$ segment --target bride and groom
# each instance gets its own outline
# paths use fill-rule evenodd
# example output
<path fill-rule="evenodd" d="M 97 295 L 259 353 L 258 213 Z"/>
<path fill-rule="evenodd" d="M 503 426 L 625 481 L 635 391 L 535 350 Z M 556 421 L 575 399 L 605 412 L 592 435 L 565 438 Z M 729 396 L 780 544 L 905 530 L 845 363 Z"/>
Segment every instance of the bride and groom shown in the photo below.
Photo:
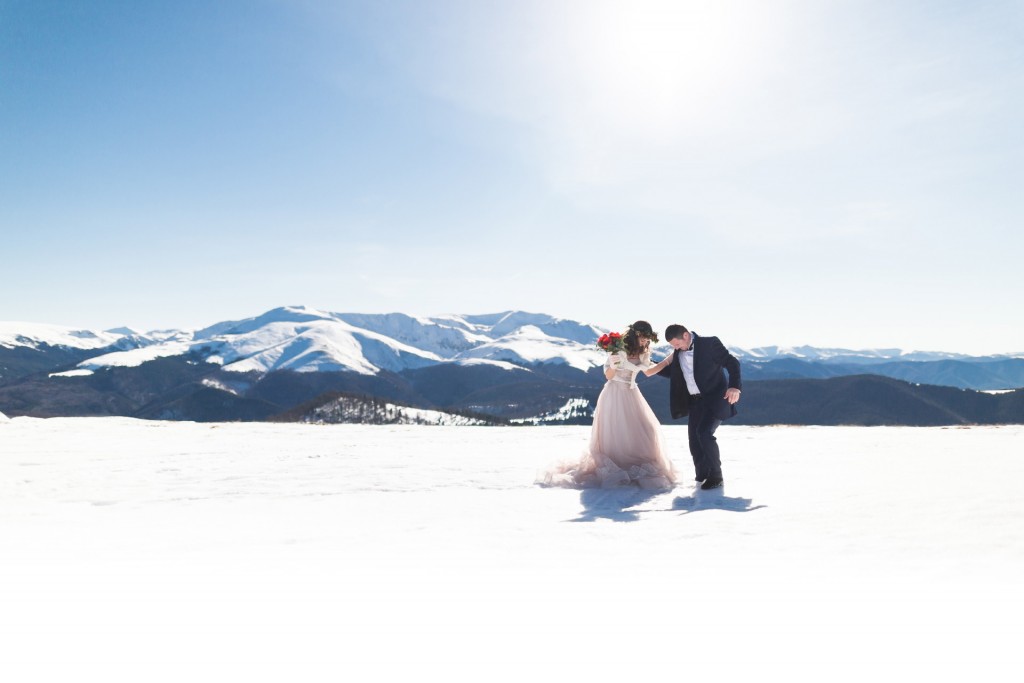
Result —
<path fill-rule="evenodd" d="M 641 320 L 632 324 L 624 335 L 605 335 L 598 343 L 609 352 L 604 368 L 606 382 L 596 402 L 589 447 L 580 460 L 561 464 L 545 474 L 541 483 L 569 487 L 609 487 L 633 485 L 651 489 L 673 488 L 679 476 L 664 449 L 659 422 L 635 383 L 638 374 L 659 375 L 670 379 L 670 408 L 673 419 L 688 417 L 689 449 L 701 489 L 708 490 L 723 487 L 721 460 L 715 432 L 723 421 L 735 415 L 741 389 L 740 365 L 717 337 L 701 337 L 679 324 L 668 325 L 664 335 L 674 351 L 656 364 L 651 361 L 650 344 L 659 340 L 649 323 Z"/>

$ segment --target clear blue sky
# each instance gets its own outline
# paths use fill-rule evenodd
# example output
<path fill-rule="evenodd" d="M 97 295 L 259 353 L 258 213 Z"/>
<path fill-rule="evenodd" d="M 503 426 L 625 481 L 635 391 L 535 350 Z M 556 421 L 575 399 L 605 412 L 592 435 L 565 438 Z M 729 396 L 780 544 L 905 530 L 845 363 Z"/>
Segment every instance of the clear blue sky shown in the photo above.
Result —
<path fill-rule="evenodd" d="M 675 321 L 742 347 L 769 344 L 932 349 L 976 353 L 1024 351 L 1021 262 L 1024 251 L 1024 4 L 1014 1 L 870 1 L 374 2 L 260 1 L 176 2 L 0 0 L 0 318 L 88 327 L 197 327 L 291 303 L 352 312 L 479 313 L 521 308 L 618 328 L 640 317 L 660 328 Z"/>

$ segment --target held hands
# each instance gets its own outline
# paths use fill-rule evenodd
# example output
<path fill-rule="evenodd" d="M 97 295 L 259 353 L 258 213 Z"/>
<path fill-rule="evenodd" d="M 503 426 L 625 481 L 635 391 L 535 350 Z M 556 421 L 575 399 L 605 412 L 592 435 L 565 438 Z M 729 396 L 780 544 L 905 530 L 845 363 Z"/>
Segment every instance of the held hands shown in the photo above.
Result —
<path fill-rule="evenodd" d="M 741 393 L 739 389 L 733 388 L 729 388 L 726 392 L 724 397 L 730 404 L 734 404 L 738 402 L 740 398 Z"/>

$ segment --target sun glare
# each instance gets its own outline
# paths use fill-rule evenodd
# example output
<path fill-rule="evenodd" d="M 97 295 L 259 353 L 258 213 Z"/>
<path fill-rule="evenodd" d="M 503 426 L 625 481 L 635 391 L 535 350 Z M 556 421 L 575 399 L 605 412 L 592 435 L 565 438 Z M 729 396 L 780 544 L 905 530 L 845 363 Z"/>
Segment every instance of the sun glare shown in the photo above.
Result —
<path fill-rule="evenodd" d="M 669 0 L 649 0 L 635 3 L 609 2 L 595 4 L 576 26 L 571 46 L 580 83 L 588 104 L 598 109 L 607 124 L 633 126 L 661 137 L 679 123 L 693 122 L 714 114 L 744 83 L 750 71 L 748 63 L 757 44 L 757 28 L 764 26 L 748 7 L 741 9 L 733 2 L 676 2 Z"/>

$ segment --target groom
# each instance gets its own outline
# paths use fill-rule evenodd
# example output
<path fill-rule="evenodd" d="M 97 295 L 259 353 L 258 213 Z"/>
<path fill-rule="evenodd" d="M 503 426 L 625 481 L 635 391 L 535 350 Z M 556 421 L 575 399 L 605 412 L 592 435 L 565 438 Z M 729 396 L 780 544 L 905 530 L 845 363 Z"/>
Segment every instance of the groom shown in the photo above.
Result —
<path fill-rule="evenodd" d="M 740 400 L 741 386 L 740 364 L 717 337 L 699 337 L 681 325 L 673 324 L 665 329 L 665 338 L 674 349 L 672 362 L 657 374 L 670 378 L 670 406 L 673 420 L 689 415 L 688 426 L 689 447 L 696 471 L 696 480 L 702 482 L 701 489 L 710 490 L 724 486 L 719 448 L 714 433 L 723 421 L 737 414 L 735 404 Z"/>

